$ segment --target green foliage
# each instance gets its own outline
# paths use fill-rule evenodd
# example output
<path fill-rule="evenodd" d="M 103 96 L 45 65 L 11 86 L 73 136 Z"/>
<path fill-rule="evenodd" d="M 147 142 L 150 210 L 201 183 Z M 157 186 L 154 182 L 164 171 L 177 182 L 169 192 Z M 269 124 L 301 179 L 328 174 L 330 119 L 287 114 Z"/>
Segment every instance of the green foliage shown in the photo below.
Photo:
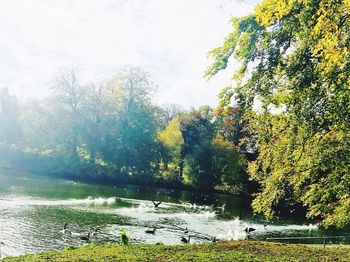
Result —
<path fill-rule="evenodd" d="M 229 124 L 219 124 L 220 120 L 224 123 L 231 117 L 217 118 L 210 107 L 206 106 L 186 112 L 174 105 L 159 107 L 152 103 L 155 86 L 146 72 L 139 68 L 128 67 L 118 70 L 112 77 L 82 85 L 79 79 L 79 71 L 75 69 L 65 69 L 53 79 L 51 96 L 42 102 L 36 101 L 27 101 L 20 111 L 14 97 L 4 96 L 2 102 L 5 106 L 4 98 L 14 108 L 15 116 L 8 111 L 0 115 L 12 119 L 11 125 L 0 126 L 10 135 L 11 128 L 18 122 L 18 129 L 24 137 L 20 148 L 9 148 L 12 142 L 8 140 L 5 148 L 0 149 L 0 153 L 7 162 L 36 173 L 74 178 L 104 183 L 137 183 L 148 184 L 163 183 L 173 187 L 189 186 L 196 189 L 205 190 L 219 189 L 236 193 L 243 191 L 245 180 L 244 163 L 237 147 L 230 143 Z M 243 130 L 240 121 L 241 115 L 233 123 L 238 126 L 234 136 L 240 137 Z M 221 133 L 228 136 L 226 140 L 214 139 L 221 128 Z"/>
<path fill-rule="evenodd" d="M 235 101 L 244 111 L 243 118 L 256 133 L 254 140 L 259 152 L 259 157 L 248 165 L 251 178 L 260 183 L 261 189 L 253 203 L 254 210 L 263 213 L 268 217 L 276 215 L 280 210 L 290 209 L 297 204 L 307 207 L 307 216 L 317 220 L 326 227 L 331 226 L 343 227 L 350 226 L 349 199 L 349 159 L 345 157 L 349 152 L 350 114 L 350 99 L 349 78 L 350 74 L 349 37 L 348 30 L 350 25 L 349 12 L 349 1 L 307 0 L 299 0 L 287 1 L 277 0 L 262 2 L 251 16 L 233 19 L 233 31 L 225 40 L 222 46 L 213 50 L 209 55 L 214 58 L 213 64 L 205 74 L 210 77 L 226 67 L 230 57 L 235 58 L 241 63 L 241 67 L 235 74 L 236 86 L 232 88 L 225 88 L 221 94 L 221 108 L 228 108 L 231 101 Z M 255 101 L 260 101 L 260 112 L 255 118 L 251 115 Z"/>
<path fill-rule="evenodd" d="M 215 188 L 227 192 L 238 193 L 243 191 L 243 184 L 246 182 L 244 173 L 245 162 L 238 148 L 233 144 L 221 136 L 216 136 L 218 123 L 209 107 L 202 107 L 202 108 L 185 113 L 173 119 L 165 129 L 160 132 L 158 136 L 163 149 L 161 149 L 164 166 L 161 171 L 164 177 L 177 181 L 181 180 L 195 188 L 203 190 L 211 190 Z"/>
<path fill-rule="evenodd" d="M 183 145 L 184 141 L 180 129 L 180 122 L 178 117 L 176 117 L 167 125 L 165 129 L 158 133 L 158 138 L 160 143 L 162 160 L 164 166 L 163 166 L 161 171 L 167 180 L 168 179 L 177 180 L 181 179 L 179 167 L 181 162 L 181 149 Z"/>
<path fill-rule="evenodd" d="M 223 187 L 226 191 L 234 193 L 239 193 L 244 191 L 243 187 L 246 183 L 245 170 L 245 160 L 242 154 L 240 153 L 238 148 L 232 143 L 224 139 L 221 135 L 217 135 L 212 141 L 213 155 L 213 167 L 215 175 L 220 178 L 219 186 Z"/>

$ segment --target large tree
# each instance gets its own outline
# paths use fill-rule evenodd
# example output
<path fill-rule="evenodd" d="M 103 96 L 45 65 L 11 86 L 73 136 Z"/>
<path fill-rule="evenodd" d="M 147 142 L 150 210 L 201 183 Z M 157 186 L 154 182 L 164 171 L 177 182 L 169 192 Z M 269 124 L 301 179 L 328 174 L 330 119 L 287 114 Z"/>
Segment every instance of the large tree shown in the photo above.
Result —
<path fill-rule="evenodd" d="M 350 1 L 326 0 L 265 0 L 255 8 L 254 14 L 245 17 L 232 19 L 233 30 L 221 46 L 212 50 L 209 54 L 215 59 L 213 64 L 205 73 L 209 77 L 226 68 L 230 58 L 236 58 L 242 65 L 234 74 L 235 84 L 233 88 L 227 87 L 221 94 L 221 104 L 224 108 L 233 100 L 244 109 L 247 116 L 252 112 L 254 104 L 260 103 L 260 114 L 249 124 L 258 134 L 256 143 L 260 150 L 259 158 L 250 164 L 250 176 L 261 184 L 261 189 L 253 203 L 255 211 L 264 213 L 267 217 L 271 217 L 284 208 L 290 209 L 297 204 L 306 206 L 308 216 L 320 221 L 325 226 L 335 226 L 342 227 L 350 225 L 350 160 L 347 156 L 350 152 L 350 51 L 349 47 L 350 11 Z"/>

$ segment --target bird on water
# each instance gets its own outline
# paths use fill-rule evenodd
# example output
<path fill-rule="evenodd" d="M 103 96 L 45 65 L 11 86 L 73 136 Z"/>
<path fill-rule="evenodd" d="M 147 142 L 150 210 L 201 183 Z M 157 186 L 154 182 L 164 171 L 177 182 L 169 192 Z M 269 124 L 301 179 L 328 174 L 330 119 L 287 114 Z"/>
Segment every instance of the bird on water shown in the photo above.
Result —
<path fill-rule="evenodd" d="M 189 235 L 187 239 L 185 237 L 181 237 L 181 242 L 186 243 L 184 244 L 189 244 L 190 242 L 190 240 L 191 236 Z"/>
<path fill-rule="evenodd" d="M 244 229 L 245 232 L 249 234 L 251 232 L 255 231 L 256 229 L 255 228 L 247 227 Z"/>
<path fill-rule="evenodd" d="M 147 234 L 155 234 L 156 230 L 156 228 L 152 228 L 154 229 L 149 229 L 145 231 Z"/>
<path fill-rule="evenodd" d="M 79 238 L 84 241 L 86 241 L 86 242 L 90 240 L 90 232 L 85 236 L 80 236 Z"/>
<path fill-rule="evenodd" d="M 152 201 L 153 205 L 154 203 L 155 208 L 159 207 L 159 205 L 163 202 L 158 202 Z"/>

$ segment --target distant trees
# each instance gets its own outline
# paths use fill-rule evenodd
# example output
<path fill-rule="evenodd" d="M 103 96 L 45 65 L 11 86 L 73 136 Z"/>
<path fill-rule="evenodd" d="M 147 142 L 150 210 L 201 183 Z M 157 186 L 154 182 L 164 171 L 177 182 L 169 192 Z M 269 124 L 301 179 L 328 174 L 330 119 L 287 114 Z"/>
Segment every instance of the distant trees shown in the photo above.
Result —
<path fill-rule="evenodd" d="M 181 181 L 196 188 L 204 190 L 220 189 L 234 193 L 244 192 L 245 175 L 244 171 L 245 165 L 245 159 L 236 146 L 221 136 L 216 126 L 216 121 L 211 108 L 206 106 L 195 110 L 181 114 L 175 118 L 170 123 L 164 130 L 159 133 L 159 139 L 163 149 L 162 154 L 163 168 L 162 173 L 174 180 Z"/>
<path fill-rule="evenodd" d="M 17 128 L 18 134 L 22 134 L 21 149 L 22 155 L 18 158 L 17 165 L 34 172 L 69 177 L 74 177 L 101 182 L 125 183 L 162 184 L 179 187 L 186 186 L 202 190 L 219 190 L 240 193 L 244 191 L 245 175 L 245 160 L 238 146 L 231 141 L 231 137 L 222 123 L 229 119 L 218 118 L 210 107 L 206 106 L 188 111 L 183 110 L 177 105 L 156 106 L 152 100 L 156 87 L 147 72 L 138 67 L 125 67 L 116 72 L 113 76 L 86 84 L 80 83 L 79 70 L 75 68 L 64 69 L 53 79 L 51 95 L 44 101 L 27 101 L 20 109 L 15 99 L 5 94 L 1 97 L 4 110 L 1 114 L 2 139 L 6 139 L 7 143 L 19 142 L 13 128 Z"/>
<path fill-rule="evenodd" d="M 20 110 L 19 105 L 17 99 L 9 94 L 7 88 L 2 88 L 0 91 L 0 143 L 11 145 L 9 144 L 19 144 L 21 136 L 20 119 Z"/>

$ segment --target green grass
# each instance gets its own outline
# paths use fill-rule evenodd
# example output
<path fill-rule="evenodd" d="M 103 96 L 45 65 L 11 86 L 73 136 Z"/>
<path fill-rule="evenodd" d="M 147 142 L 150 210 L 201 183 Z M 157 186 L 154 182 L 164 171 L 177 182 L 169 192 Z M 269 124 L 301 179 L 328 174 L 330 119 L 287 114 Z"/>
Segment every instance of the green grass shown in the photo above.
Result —
<path fill-rule="evenodd" d="M 125 246 L 116 244 L 111 244 L 100 246 L 87 245 L 80 248 L 68 248 L 61 250 L 29 255 L 18 257 L 9 257 L 2 260 L 7 262 L 18 261 L 33 261 L 37 262 L 44 261 L 219 261 L 303 261 L 350 261 L 350 250 L 347 246 L 337 245 L 329 246 L 324 249 L 322 246 L 312 246 L 288 244 L 282 244 L 252 241 L 233 241 L 235 242 L 214 243 L 195 245 L 154 245 L 138 244 Z"/>

